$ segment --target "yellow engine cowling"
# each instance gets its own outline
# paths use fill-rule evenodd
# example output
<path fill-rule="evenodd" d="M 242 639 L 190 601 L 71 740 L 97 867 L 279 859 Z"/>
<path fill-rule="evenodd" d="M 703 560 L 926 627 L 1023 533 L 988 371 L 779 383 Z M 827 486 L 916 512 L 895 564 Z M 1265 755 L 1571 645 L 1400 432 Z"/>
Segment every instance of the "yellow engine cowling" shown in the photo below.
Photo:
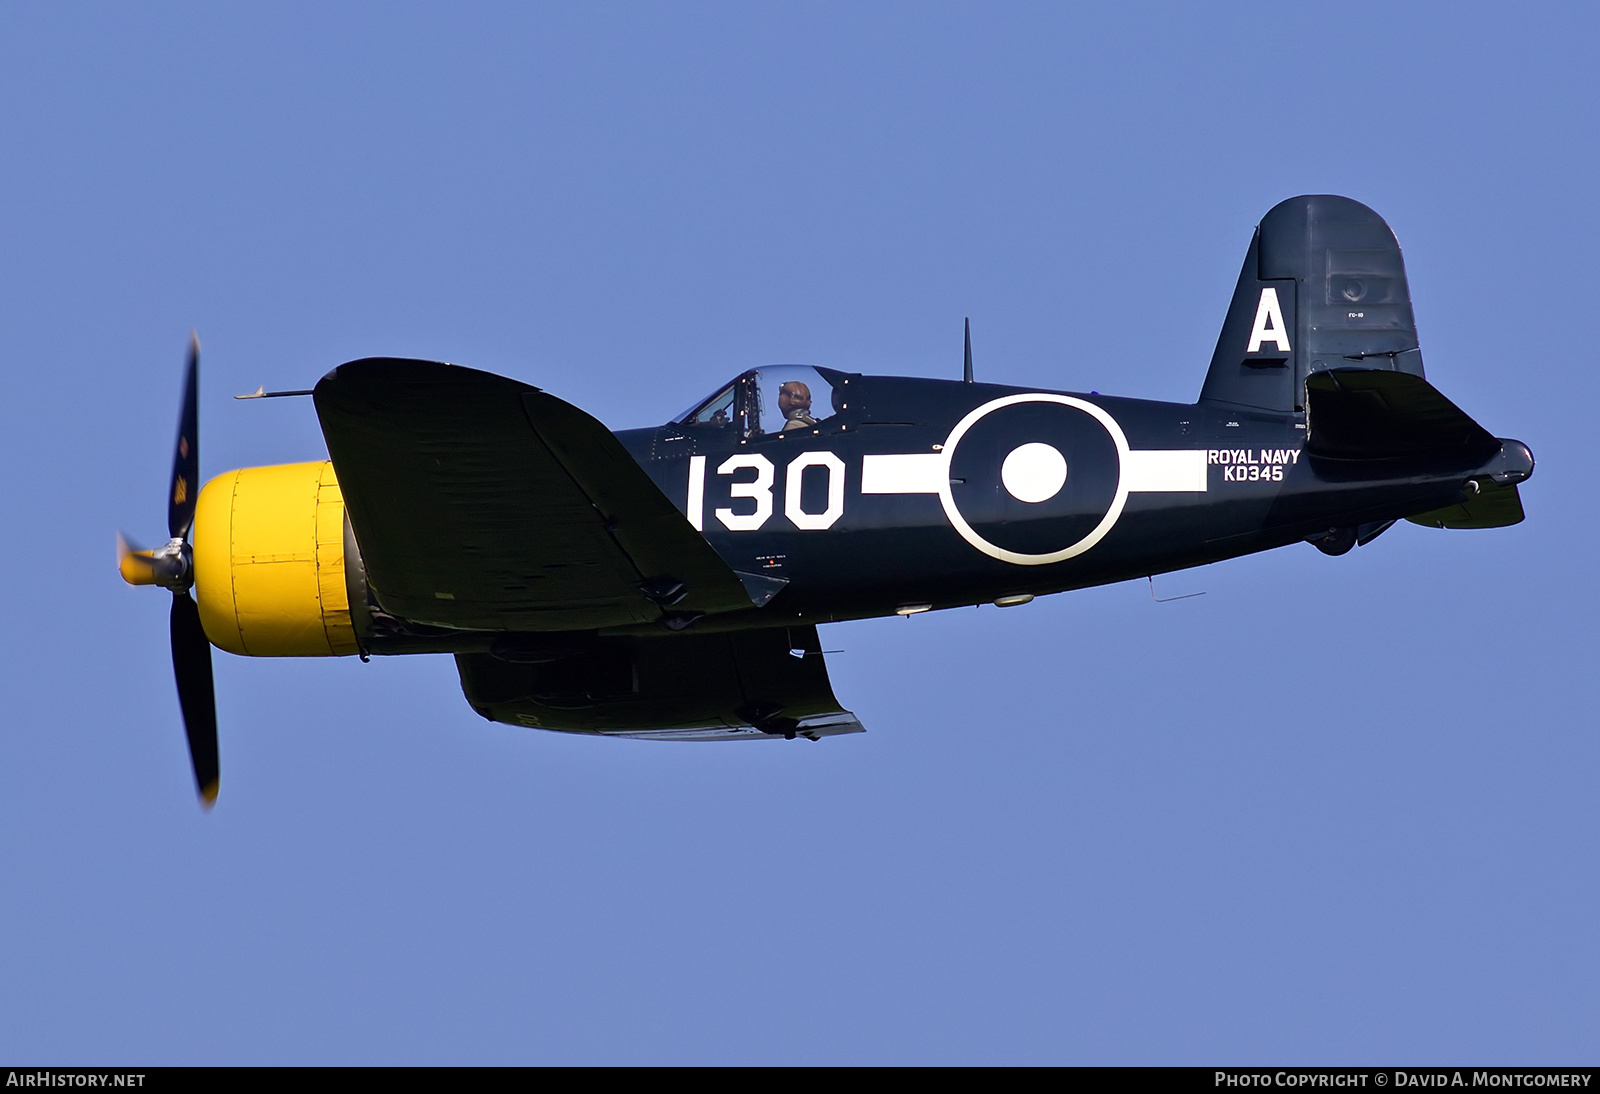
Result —
<path fill-rule="evenodd" d="M 195 588 L 204 632 L 213 644 L 232 653 L 256 656 L 322 656 L 358 653 L 349 605 L 345 571 L 345 507 L 330 461 L 239 469 L 209 480 L 197 500 L 193 539 Z"/>

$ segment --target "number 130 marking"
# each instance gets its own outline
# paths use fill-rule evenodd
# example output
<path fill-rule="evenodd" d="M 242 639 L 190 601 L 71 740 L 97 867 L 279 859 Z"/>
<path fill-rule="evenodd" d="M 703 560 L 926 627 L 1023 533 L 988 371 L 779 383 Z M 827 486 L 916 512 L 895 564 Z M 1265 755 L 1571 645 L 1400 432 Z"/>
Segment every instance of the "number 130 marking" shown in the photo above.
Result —
<path fill-rule="evenodd" d="M 818 530 L 830 528 L 844 512 L 845 465 L 836 455 L 822 450 L 800 453 L 785 469 L 785 497 L 784 514 L 795 527 L 804 530 Z M 764 455 L 749 453 L 730 457 L 717 467 L 716 474 L 730 476 L 741 470 L 755 470 L 754 480 L 732 482 L 730 489 L 732 498 L 753 500 L 754 511 L 738 514 L 730 507 L 717 508 L 713 514 L 729 531 L 752 531 L 760 529 L 771 517 L 774 505 L 772 489 L 776 474 L 774 464 Z M 690 460 L 687 517 L 694 528 L 703 532 L 706 456 L 691 456 Z M 802 494 L 805 471 L 813 467 L 822 468 L 828 476 L 827 505 L 821 513 L 807 513 L 802 506 Z"/>

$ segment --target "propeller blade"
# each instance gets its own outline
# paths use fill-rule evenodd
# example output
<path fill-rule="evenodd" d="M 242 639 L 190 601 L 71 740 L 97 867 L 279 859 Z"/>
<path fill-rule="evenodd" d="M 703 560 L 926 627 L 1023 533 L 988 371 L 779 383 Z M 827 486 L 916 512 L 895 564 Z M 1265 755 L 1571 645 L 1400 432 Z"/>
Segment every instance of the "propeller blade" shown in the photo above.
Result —
<path fill-rule="evenodd" d="M 219 787 L 219 761 L 216 712 L 210 644 L 204 633 L 197 605 L 186 592 L 174 592 L 170 621 L 172 657 L 177 686 L 197 788 L 202 804 L 208 809 L 215 803 Z"/>
<path fill-rule="evenodd" d="M 169 536 L 176 540 L 186 537 L 192 523 L 199 489 L 198 474 L 198 412 L 197 391 L 199 355 L 200 349 L 197 334 L 191 333 L 183 402 L 175 451 L 168 515 Z"/>
<path fill-rule="evenodd" d="M 157 583 L 157 574 L 153 552 L 141 549 L 130 543 L 119 530 L 117 537 L 117 552 L 119 573 L 129 585 L 151 585 Z"/>

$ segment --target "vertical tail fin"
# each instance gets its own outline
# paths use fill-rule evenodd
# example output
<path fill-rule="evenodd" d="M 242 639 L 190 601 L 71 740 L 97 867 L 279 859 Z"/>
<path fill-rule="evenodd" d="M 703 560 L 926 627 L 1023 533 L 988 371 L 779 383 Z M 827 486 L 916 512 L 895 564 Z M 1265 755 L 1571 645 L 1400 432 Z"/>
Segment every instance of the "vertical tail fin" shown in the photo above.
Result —
<path fill-rule="evenodd" d="M 1292 198 L 1271 209 L 1255 230 L 1200 398 L 1287 413 L 1304 409 L 1306 377 L 1333 368 L 1389 369 L 1423 377 L 1423 367 L 1401 251 L 1390 227 L 1371 209 L 1346 197 L 1318 195 Z"/>

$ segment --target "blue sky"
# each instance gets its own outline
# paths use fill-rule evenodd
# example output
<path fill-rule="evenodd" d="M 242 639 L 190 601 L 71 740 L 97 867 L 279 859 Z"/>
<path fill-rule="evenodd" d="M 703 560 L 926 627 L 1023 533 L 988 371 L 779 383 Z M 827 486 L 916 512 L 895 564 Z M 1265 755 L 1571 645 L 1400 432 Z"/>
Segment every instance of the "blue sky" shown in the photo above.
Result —
<path fill-rule="evenodd" d="M 1208 1063 L 1593 1062 L 1599 1025 L 1593 458 L 1598 15 L 1587 5 L 7 5 L 0 8 L 0 407 L 11 587 L 0 643 L 0 1059 L 36 1062 Z M 684 746 L 583 739 L 486 724 L 466 707 L 448 657 L 276 662 L 216 655 L 224 788 L 212 815 L 196 807 L 167 657 L 165 598 L 116 578 L 112 532 L 159 540 L 185 338 L 203 338 L 202 471 L 323 456 L 306 402 L 235 403 L 232 392 L 308 385 L 341 360 L 380 353 L 450 360 L 534 382 L 620 428 L 656 423 L 746 367 L 783 360 L 910 375 L 959 376 L 962 316 L 970 315 L 980 379 L 1186 401 L 1197 394 L 1252 226 L 1278 200 L 1307 191 L 1349 194 L 1384 214 L 1404 246 L 1429 379 L 1497 434 L 1527 440 L 1540 460 L 1521 527 L 1454 534 L 1405 525 L 1340 559 L 1301 546 L 1158 579 L 1159 592 L 1209 595 L 1158 605 L 1142 584 L 824 630 L 836 690 L 870 732 L 819 744 Z"/>

